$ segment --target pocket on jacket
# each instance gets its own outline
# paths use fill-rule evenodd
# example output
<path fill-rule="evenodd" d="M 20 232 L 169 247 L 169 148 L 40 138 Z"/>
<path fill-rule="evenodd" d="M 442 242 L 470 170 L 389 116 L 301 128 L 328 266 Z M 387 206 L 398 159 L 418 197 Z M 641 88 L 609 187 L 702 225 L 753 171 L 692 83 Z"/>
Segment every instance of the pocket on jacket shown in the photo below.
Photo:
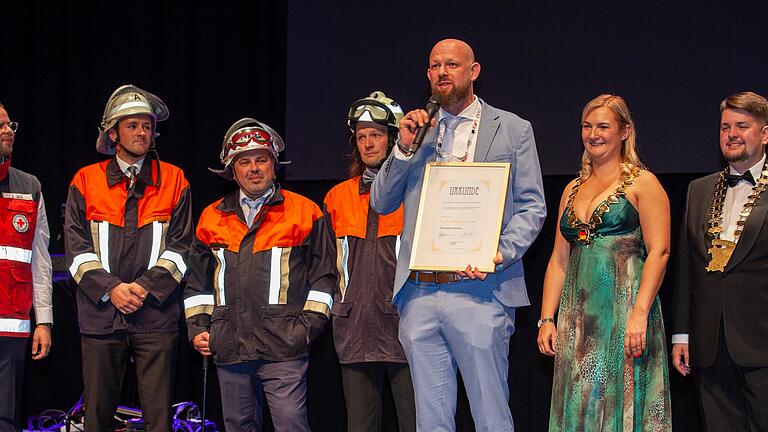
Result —
<path fill-rule="evenodd" d="M 334 302 L 331 309 L 331 314 L 335 317 L 349 317 L 350 312 L 355 302 Z"/>
<path fill-rule="evenodd" d="M 308 325 L 302 319 L 302 310 L 300 306 L 290 305 L 269 305 L 262 307 L 262 321 L 265 338 L 264 345 L 270 357 L 281 359 L 294 358 L 307 352 L 307 341 L 309 337 Z"/>
<path fill-rule="evenodd" d="M 13 265 L 10 267 L 10 273 L 11 279 L 8 284 L 10 288 L 11 309 L 13 313 L 19 314 L 28 315 L 32 306 L 32 274 L 29 268 L 20 269 Z"/>
<path fill-rule="evenodd" d="M 24 213 L 28 215 L 32 214 L 37 208 L 38 204 L 34 200 L 30 200 L 10 199 L 12 200 L 7 200 L 7 204 L 6 208 L 13 212 L 20 212 Z"/>
<path fill-rule="evenodd" d="M 381 314 L 386 315 L 393 315 L 397 317 L 398 313 L 396 305 L 391 302 L 391 300 L 382 300 L 376 302 L 377 307 L 377 311 Z"/>
<path fill-rule="evenodd" d="M 373 306 L 375 312 L 378 316 L 377 328 L 383 338 L 387 334 L 397 339 L 399 323 L 399 314 L 396 305 L 387 300 L 377 300 Z"/>
<path fill-rule="evenodd" d="M 229 314 L 229 306 L 217 306 L 214 310 L 211 317 L 211 325 L 209 333 L 209 349 L 215 356 L 217 362 L 227 362 L 232 355 L 234 347 L 233 338 L 234 330 L 231 324 Z"/>
<path fill-rule="evenodd" d="M 490 154 L 486 157 L 485 162 L 510 162 L 515 159 L 515 155 L 511 153 L 504 153 L 500 154 L 496 153 L 498 154 Z"/>

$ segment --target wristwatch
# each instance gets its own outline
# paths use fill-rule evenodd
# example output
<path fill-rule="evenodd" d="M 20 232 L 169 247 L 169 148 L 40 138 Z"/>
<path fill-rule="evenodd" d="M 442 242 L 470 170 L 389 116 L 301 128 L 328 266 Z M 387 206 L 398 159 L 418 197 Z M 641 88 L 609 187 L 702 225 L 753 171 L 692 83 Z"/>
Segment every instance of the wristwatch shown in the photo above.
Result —
<path fill-rule="evenodd" d="M 555 323 L 554 318 L 549 317 L 547 318 L 543 318 L 538 320 L 537 324 L 537 328 L 541 328 L 545 323 Z"/>

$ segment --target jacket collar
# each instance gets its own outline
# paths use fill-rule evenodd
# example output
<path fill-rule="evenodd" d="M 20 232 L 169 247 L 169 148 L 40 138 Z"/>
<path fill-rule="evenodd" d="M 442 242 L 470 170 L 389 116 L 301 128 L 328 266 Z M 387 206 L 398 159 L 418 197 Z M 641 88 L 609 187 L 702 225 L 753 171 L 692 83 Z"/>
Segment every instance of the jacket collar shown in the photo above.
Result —
<path fill-rule="evenodd" d="M 478 137 L 475 144 L 474 161 L 479 162 L 485 161 L 494 138 L 498 130 L 499 124 L 498 120 L 500 116 L 499 111 L 480 99 L 483 107 L 483 111 L 481 116 L 478 133 Z"/>
<path fill-rule="evenodd" d="M 240 203 L 240 190 L 237 189 L 225 197 L 216 207 L 217 210 L 229 213 L 236 213 L 244 220 L 245 220 Z M 275 190 L 271 197 L 264 204 L 264 206 L 271 206 L 281 204 L 284 200 L 281 187 L 277 182 L 274 182 L 274 186 Z"/>
<path fill-rule="evenodd" d="M 126 176 L 120 168 L 114 156 L 107 164 L 106 171 L 107 179 L 109 187 L 112 187 L 121 182 L 125 181 Z M 139 184 L 148 185 L 152 183 L 152 167 L 155 162 L 150 159 L 146 159 L 142 166 L 141 170 L 136 177 Z"/>

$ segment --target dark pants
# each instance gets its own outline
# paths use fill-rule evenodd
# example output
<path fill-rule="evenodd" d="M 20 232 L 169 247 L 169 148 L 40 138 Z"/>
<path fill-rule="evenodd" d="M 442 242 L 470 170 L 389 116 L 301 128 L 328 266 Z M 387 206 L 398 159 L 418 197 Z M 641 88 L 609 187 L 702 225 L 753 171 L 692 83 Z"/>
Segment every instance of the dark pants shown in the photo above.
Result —
<path fill-rule="evenodd" d="M 694 369 L 694 380 L 699 397 L 701 414 L 705 430 L 711 432 L 729 431 L 738 432 L 768 432 L 768 368 L 742 367 L 733 362 L 726 345 L 724 333 L 721 327 L 716 361 L 711 367 Z"/>
<path fill-rule="evenodd" d="M 85 418 L 85 426 L 89 432 L 112 432 L 114 422 L 113 418 L 120 398 L 122 381 L 130 355 L 134 359 L 138 383 L 138 388 L 146 430 L 153 432 L 167 432 L 171 430 L 171 410 L 178 337 L 177 333 L 130 334 L 122 332 L 101 336 L 81 335 L 83 366 Z"/>
<path fill-rule="evenodd" d="M 412 382 L 408 365 L 404 363 L 371 362 L 341 365 L 341 371 L 347 411 L 347 430 L 357 432 L 380 432 L 382 427 L 382 398 L 385 375 L 388 377 L 394 400 L 400 432 L 415 432 L 416 428 L 415 417 L 415 406 Z"/>
<path fill-rule="evenodd" d="M 28 340 L 24 338 L 0 337 L 0 432 L 12 432 L 20 430 L 20 407 L 22 386 L 23 382 L 25 359 Z"/>
<path fill-rule="evenodd" d="M 261 432 L 263 424 L 263 401 L 266 396 L 275 432 L 309 432 L 306 404 L 306 397 L 308 358 L 298 360 L 274 362 L 262 361 L 250 361 L 233 365 L 217 366 L 217 371 L 221 392 L 223 414 L 226 431 L 253 432 Z"/>

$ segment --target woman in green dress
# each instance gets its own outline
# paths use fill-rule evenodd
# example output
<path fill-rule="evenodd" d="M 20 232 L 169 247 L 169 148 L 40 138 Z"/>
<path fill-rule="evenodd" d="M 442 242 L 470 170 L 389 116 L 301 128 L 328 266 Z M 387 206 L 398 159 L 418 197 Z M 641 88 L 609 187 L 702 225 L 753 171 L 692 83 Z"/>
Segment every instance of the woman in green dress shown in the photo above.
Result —
<path fill-rule="evenodd" d="M 670 219 L 668 198 L 657 178 L 642 166 L 635 149 L 636 131 L 627 106 L 621 96 L 601 95 L 588 103 L 583 111 L 581 128 L 584 150 L 579 177 L 566 186 L 560 202 L 560 220 L 544 283 L 542 308 L 537 342 L 542 353 L 555 356 L 553 389 L 549 425 L 549 431 L 671 431 L 671 415 L 665 338 L 660 305 L 657 294 L 664 275 L 670 247 Z M 558 319 L 554 318 L 559 305 Z"/>

